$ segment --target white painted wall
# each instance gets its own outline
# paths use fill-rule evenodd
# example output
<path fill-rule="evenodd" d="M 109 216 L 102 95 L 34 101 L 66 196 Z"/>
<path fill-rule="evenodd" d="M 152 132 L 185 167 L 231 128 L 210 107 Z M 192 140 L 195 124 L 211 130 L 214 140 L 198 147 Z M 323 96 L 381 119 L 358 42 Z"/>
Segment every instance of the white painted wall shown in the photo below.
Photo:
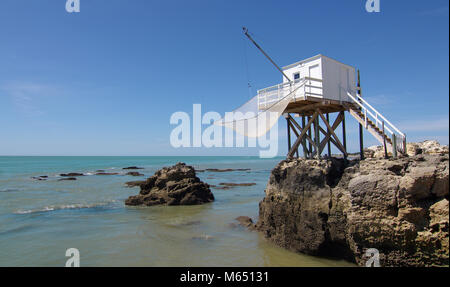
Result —
<path fill-rule="evenodd" d="M 320 98 L 342 101 L 352 101 L 347 95 L 347 91 L 354 95 L 356 94 L 356 89 L 355 68 L 344 64 L 322 55 L 317 55 L 317 56 L 292 64 L 283 68 L 283 70 L 288 77 L 292 80 L 294 80 L 294 73 L 300 73 L 300 78 L 307 77 L 322 79 L 323 83 L 315 82 L 307 83 L 313 86 L 318 86 L 322 88 L 306 88 L 306 92 L 311 94 L 306 94 L 309 96 L 322 97 Z M 303 96 L 303 90 L 299 91 L 296 96 Z M 283 77 L 283 81 L 285 84 L 288 80 Z"/>
<path fill-rule="evenodd" d="M 347 95 L 347 91 L 354 95 L 356 94 L 356 83 L 355 68 L 341 63 L 328 57 L 322 56 L 323 69 L 324 87 L 324 98 L 329 99 L 341 101 L 352 101 Z"/>

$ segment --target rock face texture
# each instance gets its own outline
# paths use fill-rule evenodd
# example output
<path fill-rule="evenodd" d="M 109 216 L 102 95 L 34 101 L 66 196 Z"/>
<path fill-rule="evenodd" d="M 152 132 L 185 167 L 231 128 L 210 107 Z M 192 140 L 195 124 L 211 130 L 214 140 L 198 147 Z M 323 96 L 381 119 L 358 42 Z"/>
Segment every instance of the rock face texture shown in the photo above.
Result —
<path fill-rule="evenodd" d="M 298 159 L 280 162 L 272 172 L 267 186 L 265 198 L 260 202 L 259 219 L 256 228 L 272 241 L 285 248 L 312 255 L 337 257 L 349 260 L 363 266 L 368 258 L 364 255 L 367 249 L 375 248 L 379 250 L 381 266 L 418 266 L 449 265 L 449 160 L 448 153 L 418 154 L 418 155 L 396 159 L 380 159 L 372 158 L 361 161 L 347 161 L 342 159 L 316 160 Z"/>
<path fill-rule="evenodd" d="M 443 155 L 449 153 L 449 147 L 445 145 L 440 145 L 438 141 L 432 140 L 426 140 L 426 141 L 415 143 L 407 143 L 407 152 L 408 156 L 414 156 L 420 154 L 428 154 Z M 384 158 L 385 155 L 383 146 L 372 146 L 365 149 L 364 152 L 366 158 Z M 388 152 L 388 156 L 392 156 L 392 152 Z"/>
<path fill-rule="evenodd" d="M 141 189 L 139 195 L 129 197 L 125 202 L 126 205 L 144 205 L 148 206 L 164 204 L 165 205 L 191 205 L 207 203 L 214 201 L 214 197 L 210 190 L 209 186 L 203 182 L 196 176 L 194 168 L 183 163 L 179 163 L 171 167 L 166 167 L 158 171 L 143 183 L 139 185 Z"/>

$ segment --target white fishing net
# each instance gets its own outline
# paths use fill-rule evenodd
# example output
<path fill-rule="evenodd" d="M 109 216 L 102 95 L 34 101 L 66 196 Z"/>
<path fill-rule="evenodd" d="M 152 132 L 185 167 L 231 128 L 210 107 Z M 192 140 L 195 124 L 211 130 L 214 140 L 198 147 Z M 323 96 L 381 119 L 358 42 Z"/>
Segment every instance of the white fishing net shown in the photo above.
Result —
<path fill-rule="evenodd" d="M 258 94 L 250 100 L 232 112 L 225 113 L 225 117 L 213 123 L 216 125 L 223 126 L 232 129 L 237 133 L 244 136 L 252 138 L 257 138 L 264 135 L 274 126 L 285 110 L 290 101 L 292 100 L 299 88 L 303 86 L 304 81 L 299 81 L 295 82 L 288 82 L 258 91 Z"/>

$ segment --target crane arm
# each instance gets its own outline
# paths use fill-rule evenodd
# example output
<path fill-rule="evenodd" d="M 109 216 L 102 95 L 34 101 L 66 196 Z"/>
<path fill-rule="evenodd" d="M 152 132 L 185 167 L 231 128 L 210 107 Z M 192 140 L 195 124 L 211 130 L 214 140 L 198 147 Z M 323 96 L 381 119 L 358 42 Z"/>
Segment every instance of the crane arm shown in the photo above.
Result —
<path fill-rule="evenodd" d="M 283 71 L 270 57 L 254 40 L 250 35 L 249 36 L 248 29 L 245 27 L 243 27 L 244 34 L 249 38 L 249 39 L 263 54 L 282 74 L 289 82 L 291 81 L 289 78 Z"/>

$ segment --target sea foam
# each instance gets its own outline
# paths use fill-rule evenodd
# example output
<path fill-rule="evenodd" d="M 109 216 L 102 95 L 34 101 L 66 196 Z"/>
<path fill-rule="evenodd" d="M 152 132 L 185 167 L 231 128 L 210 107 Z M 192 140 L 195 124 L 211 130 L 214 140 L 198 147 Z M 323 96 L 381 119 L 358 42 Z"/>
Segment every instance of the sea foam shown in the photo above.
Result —
<path fill-rule="evenodd" d="M 26 214 L 39 213 L 53 211 L 61 210 L 74 209 L 86 209 L 93 208 L 102 207 L 112 204 L 110 203 L 118 202 L 115 200 L 110 200 L 112 201 L 89 204 L 71 204 L 55 205 L 47 206 L 42 208 L 25 210 L 18 210 L 13 213 L 18 214 Z"/>

